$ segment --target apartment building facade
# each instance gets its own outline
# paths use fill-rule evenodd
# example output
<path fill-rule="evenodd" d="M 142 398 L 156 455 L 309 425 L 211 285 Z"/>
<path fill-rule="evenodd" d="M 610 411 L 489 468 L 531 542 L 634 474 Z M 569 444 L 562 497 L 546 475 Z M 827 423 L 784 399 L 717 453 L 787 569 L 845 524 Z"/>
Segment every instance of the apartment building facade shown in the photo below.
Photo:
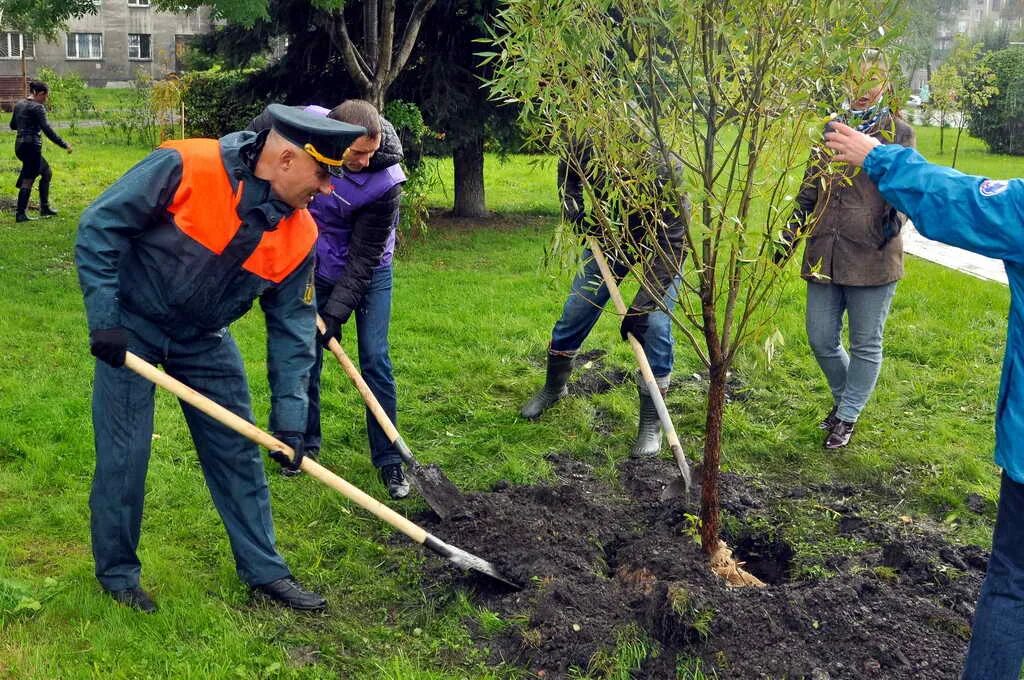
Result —
<path fill-rule="evenodd" d="M 183 69 L 182 58 L 192 37 L 211 31 L 210 9 L 204 7 L 193 12 L 171 13 L 160 11 L 150 5 L 150 0 L 96 0 L 97 13 L 73 20 L 69 25 L 68 31 L 55 42 L 34 41 L 28 36 L 0 28 L 0 75 L 21 75 L 21 57 L 25 54 L 27 71 L 31 77 L 44 65 L 61 74 L 76 72 L 92 86 L 116 86 L 131 81 L 140 69 L 156 79 Z"/>

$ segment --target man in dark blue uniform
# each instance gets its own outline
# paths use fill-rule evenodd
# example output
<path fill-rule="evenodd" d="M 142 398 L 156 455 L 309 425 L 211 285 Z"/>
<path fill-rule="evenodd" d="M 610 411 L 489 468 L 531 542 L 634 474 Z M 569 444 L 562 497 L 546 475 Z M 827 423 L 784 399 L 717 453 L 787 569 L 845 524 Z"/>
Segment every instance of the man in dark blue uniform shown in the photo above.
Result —
<path fill-rule="evenodd" d="M 976 610 L 962 680 L 1018 680 L 1024 658 L 1024 398 L 1024 309 L 1020 303 L 1024 292 L 1024 180 L 995 180 L 973 176 L 929 163 L 914 150 L 896 145 L 885 145 L 840 123 L 832 123 L 826 138 L 828 146 L 838 152 L 834 159 L 861 166 L 888 202 L 912 219 L 917 230 L 929 238 L 1004 261 L 1011 292 L 1007 343 L 996 410 L 995 463 L 1003 469 L 992 551 Z"/>
<path fill-rule="evenodd" d="M 157 609 L 151 597 L 139 586 L 141 566 L 137 554 L 153 419 L 154 386 L 122 367 L 127 350 L 164 367 L 165 371 L 245 419 L 253 421 L 248 387 L 240 353 L 227 328 L 259 299 L 266 318 L 269 384 L 272 392 L 270 427 L 297 454 L 291 463 L 278 451 L 277 461 L 297 466 L 301 461 L 307 413 L 307 390 L 316 334 L 312 267 L 316 228 L 306 208 L 314 194 L 330 192 L 329 172 L 338 171 L 346 146 L 366 130 L 275 105 L 273 130 L 235 133 L 216 140 L 185 140 L 166 144 L 141 161 L 99 197 L 81 216 L 76 246 L 76 260 L 88 318 L 92 353 L 97 357 L 93 401 L 93 415 L 97 461 L 90 501 L 93 551 L 100 585 L 117 601 L 146 612 Z M 266 476 L 257 446 L 187 404 L 182 406 L 208 487 L 227 530 L 240 578 L 268 599 L 296 609 L 315 610 L 325 607 L 325 599 L 299 586 L 276 548 Z"/>

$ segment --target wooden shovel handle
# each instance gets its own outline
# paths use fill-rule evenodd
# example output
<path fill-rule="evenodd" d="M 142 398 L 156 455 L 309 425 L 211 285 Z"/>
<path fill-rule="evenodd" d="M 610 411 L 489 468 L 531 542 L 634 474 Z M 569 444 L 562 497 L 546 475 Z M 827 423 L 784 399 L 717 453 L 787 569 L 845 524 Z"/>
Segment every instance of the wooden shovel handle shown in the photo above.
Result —
<path fill-rule="evenodd" d="M 643 379 L 646 384 L 671 448 L 682 473 L 687 477 L 689 470 L 688 465 L 683 454 L 682 447 L 669 414 L 659 387 L 651 369 L 642 345 L 632 334 L 628 332 L 627 337 L 636 359 Z M 601 273 L 617 311 L 623 318 L 628 312 L 615 278 L 595 237 L 588 235 L 587 242 Z"/>
<path fill-rule="evenodd" d="M 294 457 L 292 449 L 263 430 L 165 373 L 129 351 L 126 355 L 125 367 L 176 395 L 181 400 L 193 406 L 220 423 L 271 451 L 282 451 L 290 458 Z M 426 541 L 428 534 L 425 530 L 311 459 L 303 458 L 299 469 L 337 491 L 379 519 L 389 524 L 417 543 L 422 544 Z"/>
<path fill-rule="evenodd" d="M 384 410 L 361 374 L 342 347 L 336 338 L 331 338 L 327 347 L 341 365 L 349 378 L 359 392 L 367 406 L 370 410 L 390 441 L 394 442 L 400 438 L 398 431 Z M 317 325 L 322 334 L 325 329 L 324 321 L 317 315 Z"/>

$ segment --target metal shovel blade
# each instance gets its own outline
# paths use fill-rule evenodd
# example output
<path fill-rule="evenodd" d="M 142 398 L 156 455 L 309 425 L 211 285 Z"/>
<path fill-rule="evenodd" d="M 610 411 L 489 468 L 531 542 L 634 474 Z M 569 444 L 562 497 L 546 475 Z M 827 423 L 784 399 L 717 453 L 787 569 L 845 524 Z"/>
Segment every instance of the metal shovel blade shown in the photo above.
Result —
<path fill-rule="evenodd" d="M 687 498 L 692 485 L 692 478 L 690 469 L 682 450 L 681 447 L 672 446 L 673 453 L 678 466 L 680 470 L 680 476 L 673 479 L 663 490 L 660 496 L 661 502 L 682 496 Z"/>
<path fill-rule="evenodd" d="M 464 499 L 461 493 L 437 465 L 432 464 L 426 465 L 412 464 L 407 467 L 412 484 L 431 509 L 443 520 L 448 519 L 456 510 L 464 505 Z"/>
<path fill-rule="evenodd" d="M 505 587 L 515 590 L 521 590 L 522 586 L 504 577 L 493 564 L 481 558 L 449 544 L 428 533 L 423 545 L 435 553 L 447 559 L 461 569 L 468 571 L 474 571 L 484 574 Z"/>

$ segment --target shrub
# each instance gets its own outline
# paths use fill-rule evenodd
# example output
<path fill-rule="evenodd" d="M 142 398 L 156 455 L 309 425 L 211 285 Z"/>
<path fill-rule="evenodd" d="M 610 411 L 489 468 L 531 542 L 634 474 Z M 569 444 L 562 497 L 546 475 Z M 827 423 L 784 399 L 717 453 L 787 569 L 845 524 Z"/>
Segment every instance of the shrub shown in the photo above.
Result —
<path fill-rule="evenodd" d="M 74 133 L 80 120 L 94 117 L 96 113 L 95 106 L 88 92 L 85 81 L 77 73 L 68 73 L 62 76 L 47 67 L 40 67 L 38 74 L 38 79 L 46 82 L 49 87 L 48 107 L 54 115 L 68 122 L 70 130 Z"/>
<path fill-rule="evenodd" d="M 984 58 L 983 65 L 987 66 L 996 74 L 996 82 L 999 92 L 984 105 L 970 110 L 970 131 L 972 135 L 985 141 L 991 152 L 1024 156 L 1024 49 L 1013 47 L 991 53 Z"/>
<path fill-rule="evenodd" d="M 430 189 L 440 180 L 436 172 L 430 167 L 421 163 L 423 139 L 432 132 L 424 122 L 421 111 L 415 104 L 399 100 L 392 100 L 385 105 L 382 113 L 394 126 L 402 142 L 404 155 L 404 164 L 408 174 L 408 179 L 403 188 L 399 230 L 401 234 L 407 234 L 413 237 L 421 235 L 426 231 L 429 217 L 427 200 Z"/>
<path fill-rule="evenodd" d="M 251 120 L 262 111 L 265 103 L 254 101 L 246 83 L 252 71 L 225 71 L 215 69 L 207 71 L 191 72 L 184 77 L 185 87 L 183 98 L 186 133 L 188 137 L 208 137 L 217 138 L 233 131 L 245 129 Z"/>

